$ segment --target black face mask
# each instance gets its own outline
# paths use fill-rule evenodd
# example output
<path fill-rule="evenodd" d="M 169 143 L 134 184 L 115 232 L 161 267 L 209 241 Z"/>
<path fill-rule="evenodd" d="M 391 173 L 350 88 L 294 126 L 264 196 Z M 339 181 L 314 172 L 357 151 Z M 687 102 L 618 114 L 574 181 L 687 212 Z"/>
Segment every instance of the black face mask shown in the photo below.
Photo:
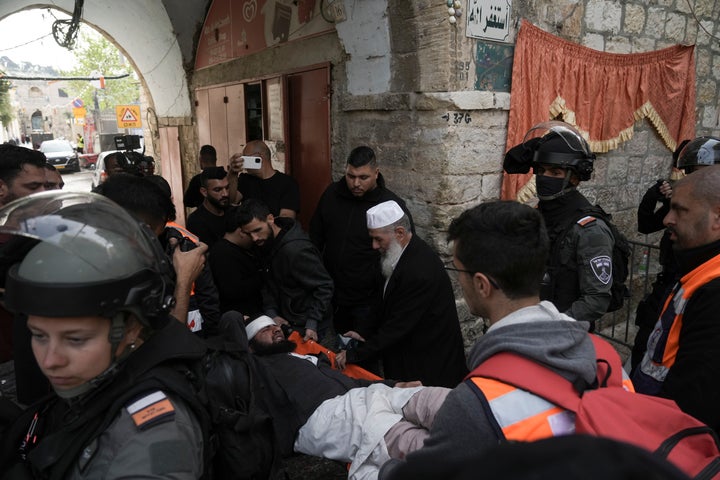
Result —
<path fill-rule="evenodd" d="M 558 197 L 569 184 L 567 177 L 562 178 L 552 177 L 540 175 L 536 175 L 536 189 L 539 200 L 551 200 Z"/>

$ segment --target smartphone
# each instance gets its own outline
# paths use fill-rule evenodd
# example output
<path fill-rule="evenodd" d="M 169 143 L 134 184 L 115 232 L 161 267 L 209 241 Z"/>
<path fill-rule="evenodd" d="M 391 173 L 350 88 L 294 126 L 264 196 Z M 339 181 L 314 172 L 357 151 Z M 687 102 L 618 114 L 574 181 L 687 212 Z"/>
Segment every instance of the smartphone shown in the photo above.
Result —
<path fill-rule="evenodd" d="M 256 170 L 261 168 L 262 162 L 262 158 L 258 156 L 242 156 L 243 164 L 243 168 Z"/>

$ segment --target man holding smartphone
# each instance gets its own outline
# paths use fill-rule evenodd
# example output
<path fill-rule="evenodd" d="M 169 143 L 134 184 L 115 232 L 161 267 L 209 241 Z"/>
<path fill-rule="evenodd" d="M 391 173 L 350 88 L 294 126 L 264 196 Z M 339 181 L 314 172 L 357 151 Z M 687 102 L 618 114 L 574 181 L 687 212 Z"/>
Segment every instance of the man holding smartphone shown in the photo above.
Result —
<path fill-rule="evenodd" d="M 269 208 L 273 216 L 296 218 L 300 208 L 300 197 L 298 184 L 292 177 L 276 170 L 272 166 L 270 149 L 262 140 L 255 140 L 248 143 L 243 150 L 242 155 L 233 155 L 230 160 L 228 169 L 229 189 L 229 197 L 232 203 L 236 204 L 246 199 L 253 198 L 263 201 Z M 245 172 L 241 173 L 244 168 Z"/>

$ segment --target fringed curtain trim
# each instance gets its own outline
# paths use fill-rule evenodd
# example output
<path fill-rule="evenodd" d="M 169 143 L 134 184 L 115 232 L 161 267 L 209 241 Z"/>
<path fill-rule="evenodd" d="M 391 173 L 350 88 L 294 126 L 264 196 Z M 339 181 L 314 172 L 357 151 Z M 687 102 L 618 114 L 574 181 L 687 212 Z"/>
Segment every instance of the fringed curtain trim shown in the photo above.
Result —
<path fill-rule="evenodd" d="M 635 121 L 645 118 L 653 125 L 670 151 L 674 151 L 681 140 L 695 138 L 695 85 L 694 46 L 675 46 L 656 51 L 636 54 L 618 54 L 601 52 L 558 38 L 523 20 L 517 41 L 513 64 L 511 102 L 506 149 L 519 144 L 528 130 L 537 123 L 559 117 L 577 128 L 589 142 L 591 149 L 596 152 L 606 152 L 633 138 Z M 507 175 L 503 177 L 502 199 L 513 199 L 531 175 Z"/>

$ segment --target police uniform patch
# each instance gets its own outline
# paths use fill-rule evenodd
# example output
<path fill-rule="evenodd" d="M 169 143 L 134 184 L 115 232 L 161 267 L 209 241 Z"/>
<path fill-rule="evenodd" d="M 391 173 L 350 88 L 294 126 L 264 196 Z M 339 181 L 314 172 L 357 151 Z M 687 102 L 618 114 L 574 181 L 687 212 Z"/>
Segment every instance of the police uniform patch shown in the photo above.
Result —
<path fill-rule="evenodd" d="M 610 257 L 606 255 L 601 255 L 603 256 L 598 256 L 591 259 L 590 262 L 591 267 L 594 274 L 599 281 L 606 285 L 612 280 L 612 262 Z"/>
<path fill-rule="evenodd" d="M 170 401 L 164 393 L 160 391 L 156 391 L 139 399 L 130 404 L 126 408 L 136 426 L 140 429 L 145 429 L 151 426 L 168 420 L 174 417 L 175 413 L 174 407 Z"/>
<path fill-rule="evenodd" d="M 583 227 L 595 221 L 596 221 L 596 217 L 590 216 L 585 216 L 577 221 L 576 223 Z"/>

